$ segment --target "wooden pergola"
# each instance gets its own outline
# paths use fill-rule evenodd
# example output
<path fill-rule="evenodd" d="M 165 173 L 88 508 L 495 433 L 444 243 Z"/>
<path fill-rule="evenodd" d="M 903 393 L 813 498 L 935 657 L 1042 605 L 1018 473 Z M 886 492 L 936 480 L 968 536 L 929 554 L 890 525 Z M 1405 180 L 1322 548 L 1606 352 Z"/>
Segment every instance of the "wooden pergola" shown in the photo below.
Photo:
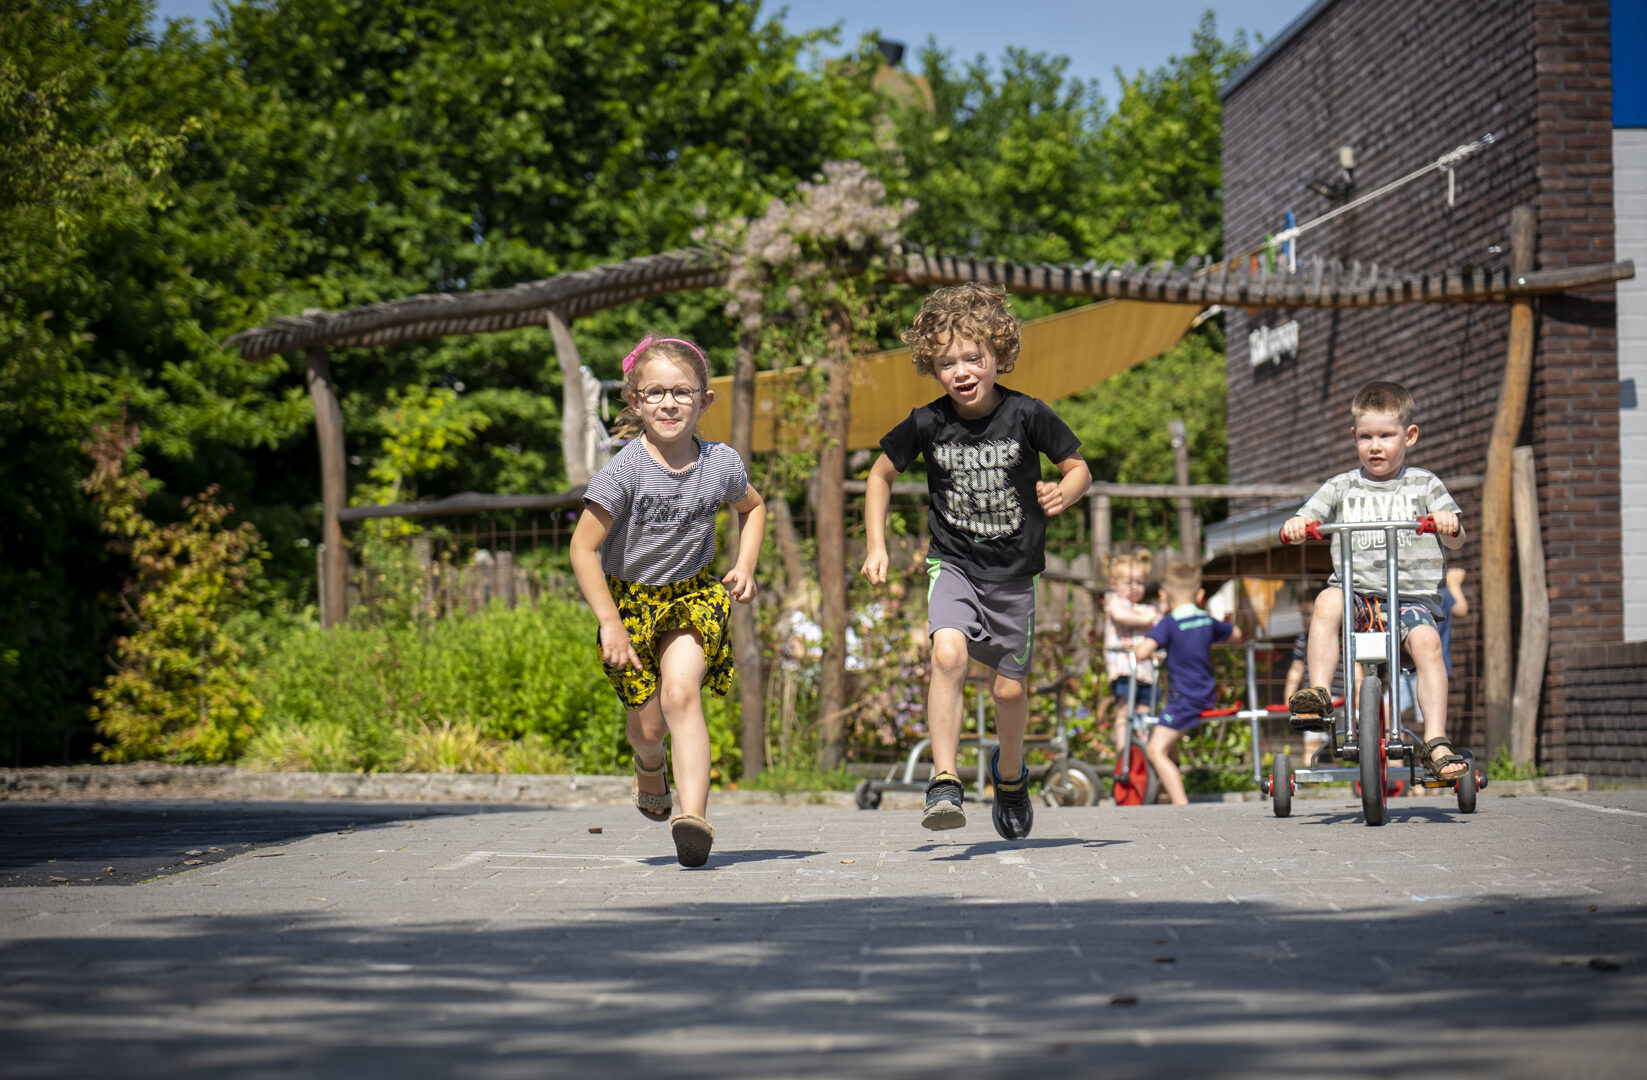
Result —
<path fill-rule="evenodd" d="M 1496 708 L 1509 709 L 1509 587 L 1511 451 L 1525 411 L 1532 352 L 1531 298 L 1634 277 L 1632 261 L 1533 271 L 1534 227 L 1531 210 L 1518 210 L 1513 221 L 1510 265 L 1412 272 L 1370 264 L 1306 261 L 1295 271 L 1201 257 L 1182 264 L 1023 264 L 996 258 L 916 252 L 889 260 L 885 277 L 894 282 L 924 288 L 987 280 L 1015 293 L 1182 304 L 1275 308 L 1368 308 L 1415 304 L 1510 304 L 1512 312 L 1509 352 L 1488 457 L 1483 497 L 1483 607 L 1486 636 L 1485 688 L 1490 733 Z M 414 296 L 335 312 L 309 311 L 235 334 L 225 342 L 248 360 L 303 349 L 320 450 L 323 506 L 322 624 L 335 626 L 345 617 L 346 557 L 342 527 L 346 501 L 344 427 L 329 358 L 331 349 L 385 346 L 546 325 L 552 336 L 563 377 L 563 449 L 572 486 L 586 481 L 581 452 L 585 427 L 579 358 L 568 327 L 577 317 L 639 300 L 725 285 L 729 266 L 720 256 L 698 249 L 682 249 L 558 275 L 506 289 Z M 355 508 L 349 517 L 376 515 L 392 508 Z M 514 505 L 526 509 L 539 496 L 510 496 Z M 733 432 L 738 431 L 740 399 L 734 394 Z"/>

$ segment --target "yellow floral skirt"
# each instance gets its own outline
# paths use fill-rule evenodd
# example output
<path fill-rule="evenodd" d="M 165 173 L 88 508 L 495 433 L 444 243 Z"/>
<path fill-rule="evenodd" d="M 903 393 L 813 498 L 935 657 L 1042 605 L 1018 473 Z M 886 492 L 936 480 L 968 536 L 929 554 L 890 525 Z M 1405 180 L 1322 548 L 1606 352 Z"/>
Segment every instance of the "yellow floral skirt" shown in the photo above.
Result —
<path fill-rule="evenodd" d="M 643 668 L 639 670 L 627 664 L 618 667 L 602 664 L 606 676 L 627 709 L 638 709 L 657 692 L 659 681 L 657 642 L 668 632 L 680 629 L 694 630 L 702 640 L 706 665 L 703 687 L 723 698 L 730 688 L 734 665 L 729 629 L 731 600 L 727 588 L 706 568 L 689 579 L 663 585 L 649 585 L 607 576 L 608 587 Z"/>

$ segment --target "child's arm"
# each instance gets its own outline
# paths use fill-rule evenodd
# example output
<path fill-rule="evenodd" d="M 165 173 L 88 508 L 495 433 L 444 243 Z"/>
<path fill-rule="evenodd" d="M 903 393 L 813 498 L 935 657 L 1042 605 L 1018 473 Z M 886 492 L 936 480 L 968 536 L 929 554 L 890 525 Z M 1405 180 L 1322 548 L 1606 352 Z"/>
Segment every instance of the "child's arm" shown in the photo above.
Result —
<path fill-rule="evenodd" d="M 722 579 L 723 584 L 727 585 L 732 599 L 742 603 L 749 603 L 755 596 L 759 588 L 754 573 L 764 536 L 765 520 L 764 501 L 751 483 L 746 488 L 745 495 L 731 507 L 739 516 L 739 545 L 738 556 L 733 567 Z"/>
<path fill-rule="evenodd" d="M 885 523 L 891 495 L 891 484 L 898 471 L 884 452 L 875 462 L 866 481 L 865 508 L 866 557 L 860 572 L 872 584 L 885 584 L 888 558 L 885 542 Z"/>
<path fill-rule="evenodd" d="M 1334 477 L 1325 482 L 1306 502 L 1296 515 L 1288 519 L 1282 526 L 1282 535 L 1288 543 L 1301 543 L 1306 537 L 1306 529 L 1311 524 L 1332 520 L 1338 504 L 1339 492 L 1338 477 Z"/>
<path fill-rule="evenodd" d="M 1146 630 L 1152 627 L 1159 621 L 1160 613 L 1154 608 L 1132 602 L 1112 593 L 1105 599 L 1105 612 L 1116 625 L 1136 630 Z"/>
<path fill-rule="evenodd" d="M 1076 503 L 1087 492 L 1091 482 L 1090 471 L 1084 459 L 1077 455 L 1073 455 L 1057 463 L 1062 477 L 1058 483 L 1037 482 L 1036 489 L 1039 503 L 1048 516 L 1055 516 Z"/>
<path fill-rule="evenodd" d="M 1450 550 L 1456 550 L 1462 547 L 1464 542 L 1464 530 L 1461 518 L 1455 512 L 1438 510 L 1431 514 L 1436 527 L 1436 532 L 1441 544 Z"/>
<path fill-rule="evenodd" d="M 599 623 L 599 639 L 604 662 L 611 667 L 629 665 L 640 671 L 642 666 L 608 588 L 601 562 L 600 547 L 610 529 L 612 521 L 610 513 L 598 504 L 586 502 L 569 544 L 570 558 L 579 587 Z"/>
<path fill-rule="evenodd" d="M 1158 643 L 1152 638 L 1146 637 L 1133 646 L 1133 652 L 1137 660 L 1141 661 L 1149 659 L 1158 650 Z"/>

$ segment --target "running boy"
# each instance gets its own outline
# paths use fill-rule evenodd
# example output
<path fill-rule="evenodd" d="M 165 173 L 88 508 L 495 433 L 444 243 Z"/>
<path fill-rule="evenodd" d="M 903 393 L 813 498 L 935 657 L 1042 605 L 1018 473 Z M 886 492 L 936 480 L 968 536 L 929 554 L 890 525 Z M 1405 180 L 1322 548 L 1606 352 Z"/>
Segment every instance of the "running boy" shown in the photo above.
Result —
<path fill-rule="evenodd" d="M 1212 618 L 1200 605 L 1204 599 L 1198 566 L 1187 562 L 1173 562 L 1166 569 L 1162 588 L 1171 609 L 1134 649 L 1137 659 L 1146 660 L 1159 649 L 1166 649 L 1165 669 L 1168 691 L 1165 705 L 1148 743 L 1145 752 L 1172 804 L 1188 803 L 1181 774 L 1171 755 L 1180 738 L 1201 724 L 1201 712 L 1216 706 L 1216 686 L 1211 661 L 1211 645 L 1220 641 L 1241 642 L 1241 632 L 1233 623 Z"/>
<path fill-rule="evenodd" d="M 932 670 L 928 693 L 928 719 L 935 774 L 927 789 L 922 825 L 936 831 L 964 826 L 963 788 L 955 770 L 963 715 L 963 683 L 970 656 L 994 669 L 993 693 L 998 744 L 988 761 L 995 792 L 991 818 L 998 833 L 1008 840 L 1028 837 L 1033 817 L 1022 750 L 1027 713 L 1027 677 L 1031 668 L 1036 577 L 1044 570 L 1045 520 L 1072 505 L 1086 492 L 1091 477 L 1074 434 L 1044 402 L 998 385 L 997 377 L 1012 371 L 1020 349 L 1020 323 L 1008 311 L 1002 287 L 970 283 L 934 291 L 904 335 L 918 373 L 933 376 L 945 394 L 913 412 L 881 440 L 882 453 L 869 474 L 865 506 L 867 551 L 861 574 L 873 584 L 885 583 L 888 563 L 884 526 L 893 478 L 920 458 L 925 460 L 929 493 L 929 634 L 932 644 Z M 1041 482 L 1041 454 L 1058 464 L 1059 482 Z"/>
<path fill-rule="evenodd" d="M 1415 521 L 1426 514 L 1435 518 L 1436 536 L 1400 531 L 1398 632 L 1417 669 L 1417 695 L 1426 738 L 1418 756 L 1437 779 L 1454 780 L 1469 768 L 1445 735 L 1447 675 L 1437 623 L 1444 618 L 1440 591 L 1446 578 L 1443 548 L 1457 550 L 1464 540 L 1459 508 L 1438 476 L 1405 463 L 1405 454 L 1419 440 L 1412 395 L 1402 386 L 1388 382 L 1372 382 L 1352 400 L 1352 430 L 1361 468 L 1331 477 L 1282 528 L 1288 542 L 1302 541 L 1311 522 Z M 1339 663 L 1340 635 L 1344 614 L 1338 544 L 1332 546 L 1334 572 L 1328 587 L 1316 599 L 1308 646 L 1309 686 L 1293 694 L 1289 703 L 1294 730 L 1319 729 L 1333 717 L 1328 686 Z M 1356 533 L 1353 589 L 1382 595 L 1387 584 L 1387 559 L 1383 533 Z"/>

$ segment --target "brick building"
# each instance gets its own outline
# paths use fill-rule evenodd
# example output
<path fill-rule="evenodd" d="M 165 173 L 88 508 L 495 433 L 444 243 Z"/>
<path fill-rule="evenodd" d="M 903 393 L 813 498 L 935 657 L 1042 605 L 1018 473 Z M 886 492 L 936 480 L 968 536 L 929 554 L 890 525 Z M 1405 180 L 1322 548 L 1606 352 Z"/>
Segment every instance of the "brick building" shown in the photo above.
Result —
<path fill-rule="evenodd" d="M 1556 3 L 1539 0 L 1323 0 L 1310 6 L 1222 89 L 1226 248 L 1240 252 L 1283 228 L 1288 210 L 1304 223 L 1490 132 L 1498 141 L 1456 165 L 1451 205 L 1446 172 L 1437 171 L 1302 236 L 1298 254 L 1415 270 L 1506 263 L 1511 208 L 1530 205 L 1538 214 L 1536 268 L 1545 269 L 1647 255 L 1647 147 L 1639 142 L 1641 119 L 1615 110 L 1612 55 L 1629 15 L 1614 19 L 1608 2 Z M 1647 432 L 1630 377 L 1646 382 L 1647 296 L 1634 281 L 1543 298 L 1536 304 L 1533 381 L 1520 443 L 1534 448 L 1551 616 L 1551 641 L 1538 731 L 1539 763 L 1555 771 L 1647 775 L 1647 705 L 1626 691 L 1647 669 L 1647 635 Z M 1411 460 L 1446 476 L 1482 473 L 1507 349 L 1507 307 L 1413 305 L 1383 309 L 1231 311 L 1228 316 L 1229 468 L 1234 483 L 1314 481 L 1355 465 L 1347 404 L 1361 384 L 1384 377 L 1409 385 L 1418 401 L 1421 438 Z M 1296 325 L 1297 353 L 1255 364 L 1248 348 L 1251 331 Z M 1480 705 L 1462 684 L 1453 695 L 1454 729 L 1478 749 L 1484 743 Z M 1468 530 L 1480 536 L 1479 492 L 1460 492 Z M 1474 670 L 1478 637 L 1455 640 L 1455 662 Z M 1479 544 L 1469 544 L 1458 562 L 1479 580 Z M 1343 146 L 1354 152 L 1349 190 L 1339 164 Z M 1639 88 L 1640 74 L 1619 78 Z"/>

